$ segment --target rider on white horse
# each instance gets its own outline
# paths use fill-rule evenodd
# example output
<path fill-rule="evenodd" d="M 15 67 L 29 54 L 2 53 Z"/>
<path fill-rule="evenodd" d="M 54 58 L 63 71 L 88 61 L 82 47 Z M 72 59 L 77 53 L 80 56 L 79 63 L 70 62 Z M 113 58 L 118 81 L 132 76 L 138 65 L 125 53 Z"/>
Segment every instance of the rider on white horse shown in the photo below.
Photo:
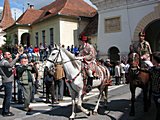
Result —
<path fill-rule="evenodd" d="M 89 41 L 90 39 L 86 36 L 82 36 L 81 39 L 81 40 L 83 44 L 82 50 L 80 50 L 80 52 L 77 58 L 82 59 L 84 61 L 85 65 L 84 67 L 86 71 L 88 76 L 87 85 L 86 92 L 88 92 L 92 89 L 93 79 L 94 78 L 93 71 L 91 69 L 93 65 L 94 64 L 95 64 L 96 57 L 97 53 L 94 47 L 92 46 L 94 45 L 89 44 L 88 40 Z"/>

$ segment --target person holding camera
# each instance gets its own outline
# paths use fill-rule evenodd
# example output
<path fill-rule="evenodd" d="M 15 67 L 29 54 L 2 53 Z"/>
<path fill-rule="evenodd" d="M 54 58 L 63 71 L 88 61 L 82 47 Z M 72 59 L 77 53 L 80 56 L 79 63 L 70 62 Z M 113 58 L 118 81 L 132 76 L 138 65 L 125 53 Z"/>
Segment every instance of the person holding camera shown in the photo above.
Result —
<path fill-rule="evenodd" d="M 20 64 L 21 64 L 17 69 L 17 76 L 19 81 L 20 79 L 19 83 L 21 84 L 24 98 L 24 110 L 28 112 L 29 112 L 33 109 L 29 107 L 31 98 L 32 97 L 33 77 L 32 73 L 34 73 L 35 72 L 32 64 L 28 64 L 28 60 L 27 56 L 22 56 L 21 61 L 20 59 Z"/>
<path fill-rule="evenodd" d="M 12 84 L 14 80 L 14 76 L 13 69 L 12 69 L 19 57 L 19 54 L 17 54 L 15 59 L 12 60 L 12 57 L 10 52 L 6 52 L 4 53 L 4 57 L 0 62 L 0 70 L 2 74 L 2 84 L 4 88 L 4 98 L 3 103 L 2 114 L 4 117 L 9 116 L 13 116 L 15 115 L 11 112 L 10 111 L 10 106 L 11 102 L 10 104 L 12 97 Z"/>

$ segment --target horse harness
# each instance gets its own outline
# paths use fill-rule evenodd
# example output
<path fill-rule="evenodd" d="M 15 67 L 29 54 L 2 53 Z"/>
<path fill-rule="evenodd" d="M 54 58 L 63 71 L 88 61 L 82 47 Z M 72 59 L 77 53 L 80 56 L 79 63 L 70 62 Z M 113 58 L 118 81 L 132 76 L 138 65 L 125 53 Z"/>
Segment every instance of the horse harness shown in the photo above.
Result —
<path fill-rule="evenodd" d="M 138 85 L 142 84 L 142 78 L 138 76 L 140 72 L 144 72 L 148 73 L 149 72 L 147 68 L 146 70 L 146 67 L 140 67 L 139 64 L 140 63 L 139 60 L 140 59 L 138 55 L 139 54 L 133 53 L 132 57 L 129 58 L 131 59 L 130 62 L 131 62 L 130 65 L 131 65 L 129 69 L 129 72 L 132 79 L 132 82 L 135 82 L 133 83 Z"/>
<path fill-rule="evenodd" d="M 57 51 L 59 51 L 57 55 L 53 61 L 48 59 L 46 59 L 50 62 L 55 64 L 56 67 L 57 64 L 62 65 L 68 62 L 75 61 L 73 60 L 78 60 L 80 59 L 75 59 L 63 62 L 63 60 L 60 50 Z M 82 80 L 86 80 L 87 75 L 85 74 L 87 74 L 86 71 L 84 64 L 85 66 L 86 62 L 84 61 L 82 61 L 83 65 L 81 63 L 82 68 L 81 66 L 81 69 L 75 77 L 69 80 L 66 80 L 66 82 L 70 82 L 70 83 L 74 81 L 81 73 L 84 79 Z M 94 75 L 93 76 L 97 79 L 100 77 L 98 76 L 102 76 L 98 69 L 98 65 L 99 67 L 102 71 L 105 77 L 107 77 L 105 75 L 105 71 L 103 69 L 100 65 L 97 64 L 99 63 L 94 63 L 94 68 L 92 70 Z M 60 54 L 61 60 L 60 62 L 57 61 L 59 56 Z"/>
<path fill-rule="evenodd" d="M 53 61 L 48 59 L 46 60 L 48 61 L 54 64 L 55 64 L 55 67 L 58 63 L 58 65 L 62 65 L 68 62 L 75 61 L 73 60 L 78 60 L 80 59 L 76 59 L 63 62 L 63 59 L 59 48 L 58 52 L 59 51 L 57 55 Z M 66 80 L 66 82 L 73 82 L 80 74 L 81 72 L 82 74 L 82 70 L 80 70 L 76 76 L 72 79 L 70 80 Z M 59 54 L 61 58 L 61 62 L 59 62 L 57 61 L 59 56 Z"/>

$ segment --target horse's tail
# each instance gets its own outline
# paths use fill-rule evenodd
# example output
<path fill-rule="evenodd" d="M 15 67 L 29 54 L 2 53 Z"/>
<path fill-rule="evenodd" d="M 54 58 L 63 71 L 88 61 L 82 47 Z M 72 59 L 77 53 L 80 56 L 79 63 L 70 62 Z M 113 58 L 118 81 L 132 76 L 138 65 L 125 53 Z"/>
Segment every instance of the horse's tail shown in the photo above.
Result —
<path fill-rule="evenodd" d="M 104 85 L 107 86 L 111 85 L 111 81 L 112 83 L 111 78 L 111 77 L 109 69 L 107 67 L 103 67 L 105 68 L 105 72 L 103 73 L 105 73 L 104 78 Z M 107 88 L 108 90 L 108 87 Z"/>

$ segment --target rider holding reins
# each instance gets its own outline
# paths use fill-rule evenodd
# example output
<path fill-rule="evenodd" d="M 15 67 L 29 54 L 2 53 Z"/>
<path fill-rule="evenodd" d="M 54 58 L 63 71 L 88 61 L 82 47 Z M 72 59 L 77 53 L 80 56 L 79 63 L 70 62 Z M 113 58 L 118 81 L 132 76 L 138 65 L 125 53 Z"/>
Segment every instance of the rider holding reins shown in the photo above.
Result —
<path fill-rule="evenodd" d="M 139 42 L 137 48 L 137 52 L 138 52 L 140 56 L 142 61 L 143 61 L 150 67 L 154 66 L 153 65 L 150 60 L 150 56 L 152 53 L 151 48 L 149 42 L 148 43 L 145 39 L 145 33 L 143 32 L 139 32 Z"/>
<path fill-rule="evenodd" d="M 97 53 L 94 47 L 89 42 L 90 39 L 86 36 L 82 36 L 80 40 L 81 40 L 83 44 L 82 49 L 81 51 L 80 49 L 79 57 L 76 58 L 81 59 L 84 61 L 85 65 L 84 67 L 88 76 L 87 85 L 86 92 L 88 92 L 92 89 L 93 79 L 94 78 L 93 71 L 91 69 L 93 65 L 95 62 Z"/>

